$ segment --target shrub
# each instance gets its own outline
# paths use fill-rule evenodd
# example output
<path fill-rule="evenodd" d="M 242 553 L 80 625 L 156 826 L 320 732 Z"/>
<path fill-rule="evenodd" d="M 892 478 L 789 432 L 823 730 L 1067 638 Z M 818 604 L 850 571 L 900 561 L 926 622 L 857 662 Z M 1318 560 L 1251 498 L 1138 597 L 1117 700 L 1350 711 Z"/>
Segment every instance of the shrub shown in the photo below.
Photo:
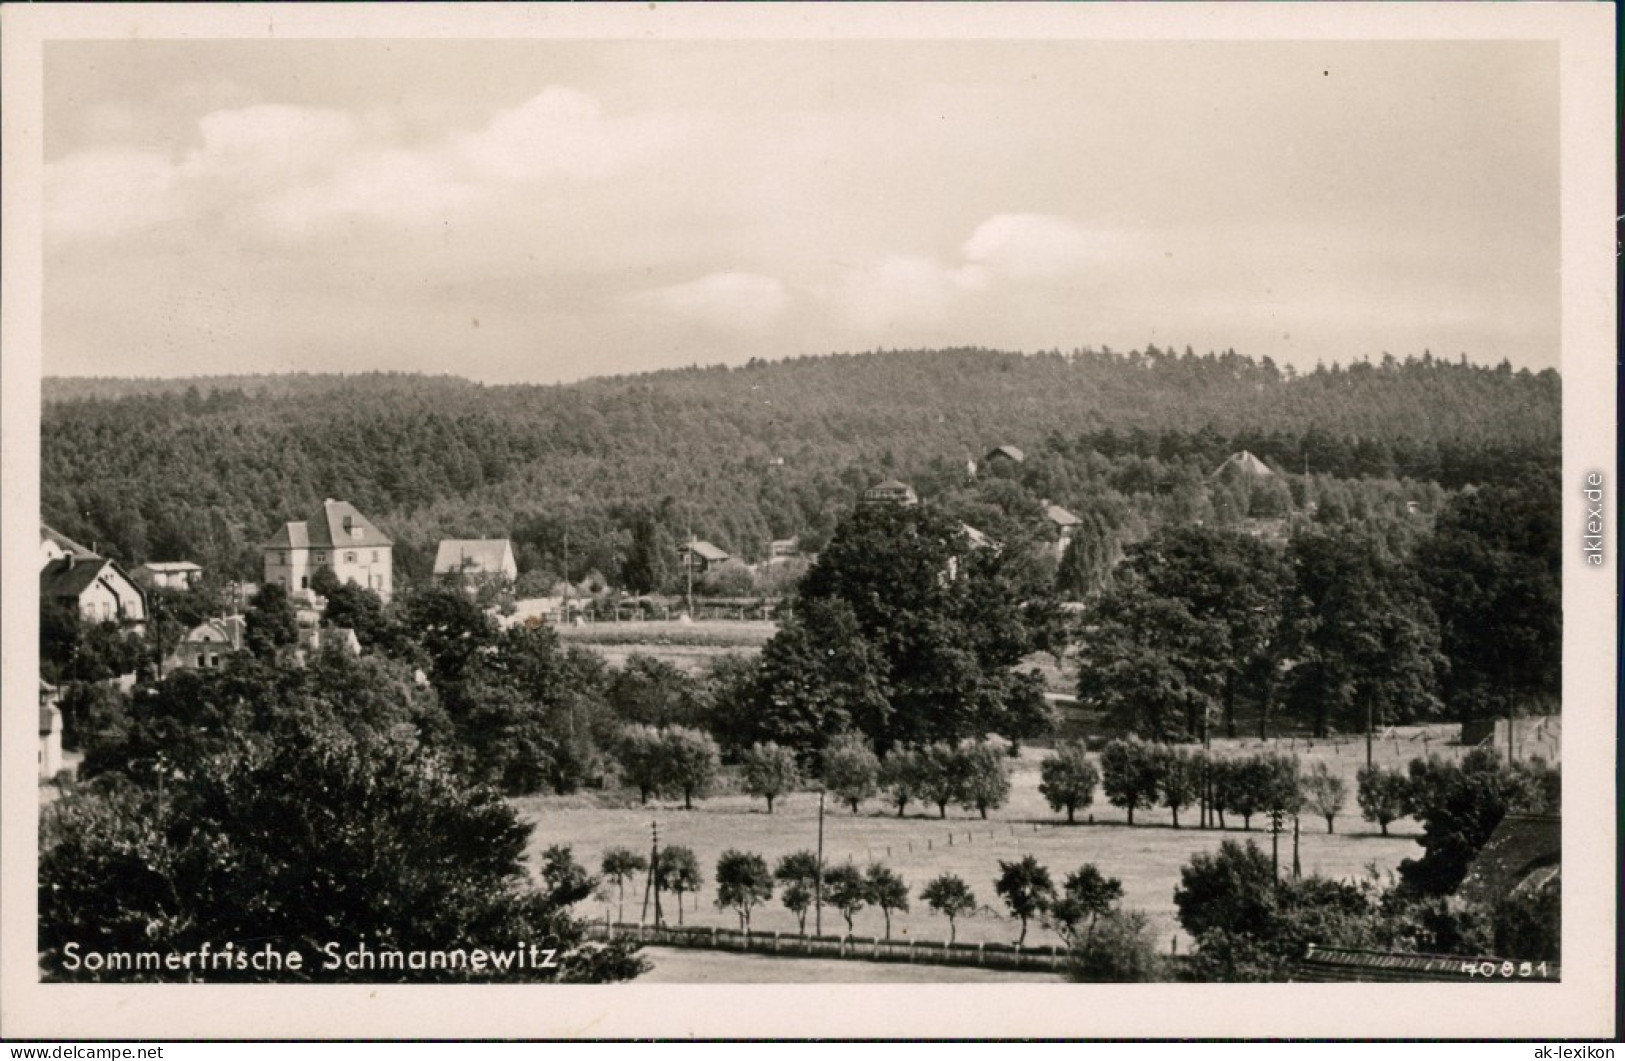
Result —
<path fill-rule="evenodd" d="M 1093 931 L 1070 955 L 1068 978 L 1074 982 L 1112 983 L 1117 982 L 1154 982 L 1166 979 L 1163 960 L 1158 953 L 1148 917 L 1142 912 L 1112 910 L 1101 916 Z"/>

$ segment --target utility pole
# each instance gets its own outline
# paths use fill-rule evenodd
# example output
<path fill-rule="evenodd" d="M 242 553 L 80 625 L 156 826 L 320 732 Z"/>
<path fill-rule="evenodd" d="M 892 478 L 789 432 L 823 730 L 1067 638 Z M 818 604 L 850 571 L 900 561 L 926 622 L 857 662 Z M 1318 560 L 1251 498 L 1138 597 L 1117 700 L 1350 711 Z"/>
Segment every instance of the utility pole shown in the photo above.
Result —
<path fill-rule="evenodd" d="M 1366 701 L 1366 765 L 1369 770 L 1373 765 L 1373 709 L 1369 696 Z"/>
<path fill-rule="evenodd" d="M 1292 863 L 1294 880 L 1302 879 L 1301 864 L 1299 852 L 1299 843 L 1300 823 L 1299 816 L 1295 813 L 1293 826 L 1293 858 Z"/>
<path fill-rule="evenodd" d="M 563 619 L 568 625 L 570 618 L 569 610 L 570 600 L 570 590 L 571 586 L 569 574 L 569 532 L 567 527 L 564 532 L 563 545 L 563 579 L 564 583 L 563 606 Z"/>
<path fill-rule="evenodd" d="M 685 558 L 684 568 L 685 572 L 685 586 L 686 608 L 689 618 L 693 619 L 692 586 L 692 578 L 694 562 L 694 546 L 695 542 L 691 524 L 688 528 L 688 548 Z"/>
<path fill-rule="evenodd" d="M 819 791 L 815 885 L 815 936 L 821 936 L 821 922 L 823 867 L 823 827 L 825 791 L 821 784 Z"/>
<path fill-rule="evenodd" d="M 1277 885 L 1279 882 L 1279 840 L 1283 822 L 1283 814 L 1281 810 L 1275 809 L 1270 811 L 1271 823 L 1272 855 L 1272 877 Z"/>

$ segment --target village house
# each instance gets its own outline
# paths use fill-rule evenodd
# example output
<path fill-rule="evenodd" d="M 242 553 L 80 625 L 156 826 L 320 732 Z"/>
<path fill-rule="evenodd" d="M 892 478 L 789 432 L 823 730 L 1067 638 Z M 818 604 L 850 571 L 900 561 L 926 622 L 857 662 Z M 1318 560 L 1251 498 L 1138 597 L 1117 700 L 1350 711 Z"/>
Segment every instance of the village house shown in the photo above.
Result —
<path fill-rule="evenodd" d="M 469 580 L 496 579 L 516 580 L 518 575 L 514 551 L 510 539 L 447 539 L 439 542 L 433 571 L 437 577 L 454 576 Z"/>
<path fill-rule="evenodd" d="M 140 631 L 147 620 L 147 603 L 144 591 L 116 562 L 98 555 L 49 528 L 41 526 L 41 545 L 40 598 L 72 608 L 87 622 L 116 622 Z"/>
<path fill-rule="evenodd" d="M 265 584 L 281 584 L 291 597 L 309 598 L 311 579 L 317 570 L 328 568 L 339 580 L 374 590 L 385 603 L 392 597 L 392 540 L 347 502 L 327 498 L 312 519 L 286 523 L 263 547 Z"/>
<path fill-rule="evenodd" d="M 171 668 L 214 669 L 223 665 L 226 656 L 243 648 L 246 623 L 241 615 L 234 615 L 221 618 L 209 619 L 190 630 L 182 640 L 169 664 Z"/>
<path fill-rule="evenodd" d="M 733 559 L 731 555 L 708 541 L 696 540 L 679 546 L 678 551 L 684 562 L 696 574 L 703 574 Z"/>
<path fill-rule="evenodd" d="M 1067 510 L 1044 499 L 1041 503 L 1044 511 L 1044 520 L 1055 530 L 1055 555 L 1061 557 L 1083 522 L 1079 517 Z"/>
<path fill-rule="evenodd" d="M 908 506 L 918 504 L 918 496 L 911 486 L 896 479 L 887 479 L 869 488 L 863 495 L 862 505 L 884 505 L 891 504 Z"/>
<path fill-rule="evenodd" d="M 185 589 L 197 584 L 203 573 L 201 565 L 188 561 L 161 561 L 145 563 L 134 568 L 130 574 L 139 582 L 152 587 L 171 589 Z"/>
<path fill-rule="evenodd" d="M 1211 479 L 1229 479 L 1237 477 L 1250 479 L 1271 477 L 1275 474 L 1264 462 L 1245 449 L 1231 455 L 1210 475 Z"/>
<path fill-rule="evenodd" d="M 1006 461 L 1013 464 L 1020 464 L 1024 462 L 1025 454 L 1020 448 L 1010 445 L 997 445 L 985 455 L 983 463 L 990 468 L 998 461 Z"/>

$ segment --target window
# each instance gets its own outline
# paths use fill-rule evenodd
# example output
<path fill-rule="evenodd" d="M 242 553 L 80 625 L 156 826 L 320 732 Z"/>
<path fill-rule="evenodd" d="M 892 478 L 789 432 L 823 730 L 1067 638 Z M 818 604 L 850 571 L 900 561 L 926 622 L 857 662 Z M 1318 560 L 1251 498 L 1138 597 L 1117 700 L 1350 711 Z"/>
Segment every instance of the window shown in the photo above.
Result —
<path fill-rule="evenodd" d="M 280 565 L 287 565 L 287 553 L 283 551 L 277 554 L 278 556 L 277 563 Z"/>
<path fill-rule="evenodd" d="M 380 559 L 380 555 L 378 550 L 374 550 L 372 553 L 372 562 L 377 563 Z"/>
<path fill-rule="evenodd" d="M 309 576 L 301 576 L 301 589 L 309 589 Z"/>
<path fill-rule="evenodd" d="M 326 554 L 322 551 L 315 552 L 315 562 L 319 564 L 326 562 Z"/>
<path fill-rule="evenodd" d="M 345 553 L 345 563 L 356 563 L 356 553 L 352 552 Z"/>

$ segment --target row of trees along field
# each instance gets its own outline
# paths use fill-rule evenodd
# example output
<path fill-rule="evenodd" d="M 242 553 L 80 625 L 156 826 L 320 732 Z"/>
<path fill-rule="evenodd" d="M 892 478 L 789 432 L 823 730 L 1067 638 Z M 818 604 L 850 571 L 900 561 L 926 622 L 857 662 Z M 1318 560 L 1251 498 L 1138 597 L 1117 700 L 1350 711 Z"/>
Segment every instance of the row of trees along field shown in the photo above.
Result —
<path fill-rule="evenodd" d="M 1027 495 L 1099 517 L 1129 540 L 1169 522 L 1228 521 L 1283 508 L 1278 490 L 1245 502 L 1207 488 L 1204 477 L 1229 453 L 1245 447 L 1292 476 L 1289 501 L 1301 512 L 1313 501 L 1329 521 L 1393 505 L 1395 492 L 1434 511 L 1444 490 L 1524 478 L 1532 466 L 1556 468 L 1559 378 L 1421 356 L 1296 374 L 1228 352 L 1201 356 L 1152 348 L 1125 354 L 1086 350 L 1025 356 L 984 350 L 898 351 L 666 372 L 563 386 L 481 386 L 446 377 L 401 376 L 224 378 L 212 381 L 46 380 L 42 425 L 42 515 L 60 531 L 125 561 L 191 559 L 224 578 L 257 579 L 257 543 L 328 496 L 350 500 L 397 540 L 398 577 L 425 577 L 442 537 L 512 537 L 521 568 L 540 587 L 597 574 L 610 585 L 659 590 L 675 568 L 671 547 L 692 533 L 750 561 L 762 558 L 770 540 L 793 537 L 816 551 L 866 487 L 885 475 L 906 478 L 926 497 L 942 500 L 962 486 L 967 465 L 998 442 L 1022 446 L 1028 459 L 1003 474 Z"/>

